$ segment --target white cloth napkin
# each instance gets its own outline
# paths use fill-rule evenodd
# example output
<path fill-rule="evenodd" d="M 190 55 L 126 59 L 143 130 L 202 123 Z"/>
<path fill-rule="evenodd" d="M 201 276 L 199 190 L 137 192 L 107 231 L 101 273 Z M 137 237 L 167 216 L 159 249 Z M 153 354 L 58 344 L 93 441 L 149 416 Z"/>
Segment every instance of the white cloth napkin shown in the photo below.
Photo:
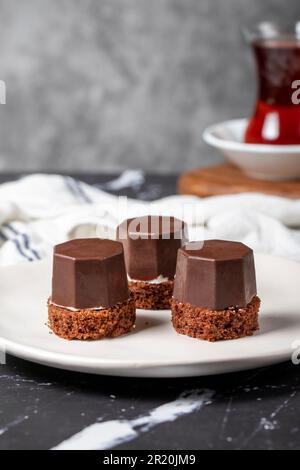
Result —
<path fill-rule="evenodd" d="M 37 260 L 51 254 L 53 245 L 72 238 L 96 236 L 113 238 L 116 225 L 125 218 L 149 213 L 154 214 L 174 215 L 183 217 L 192 210 L 193 218 L 187 220 L 190 224 L 190 234 L 192 239 L 203 238 L 218 238 L 243 241 L 257 251 L 281 256 L 300 261 L 300 199 L 295 200 L 253 193 L 245 193 L 240 195 L 220 196 L 201 199 L 191 196 L 173 196 L 161 199 L 151 203 L 124 199 L 107 193 L 99 189 L 65 176 L 36 174 L 13 182 L 2 184 L 0 188 L 0 265 L 6 265 Z M 105 187 L 117 190 L 127 185 L 130 178 L 130 172 Z M 135 177 L 141 177 L 141 172 L 131 175 Z"/>

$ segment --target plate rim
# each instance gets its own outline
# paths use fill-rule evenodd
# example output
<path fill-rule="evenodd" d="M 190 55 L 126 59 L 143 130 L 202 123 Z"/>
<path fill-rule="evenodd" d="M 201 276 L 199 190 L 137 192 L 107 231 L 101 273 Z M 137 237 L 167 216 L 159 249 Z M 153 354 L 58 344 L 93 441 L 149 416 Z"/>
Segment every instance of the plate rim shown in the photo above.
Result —
<path fill-rule="evenodd" d="M 81 356 L 77 356 L 60 353 L 51 352 L 39 348 L 23 345 L 10 340 L 4 340 L 5 350 L 8 354 L 15 355 L 21 358 L 25 356 L 20 356 L 18 350 L 27 351 L 26 357 L 32 357 L 32 362 L 35 362 L 34 358 L 46 359 L 48 363 L 53 358 L 52 362 L 62 364 L 65 362 L 79 367 L 81 366 L 85 367 L 91 365 L 91 367 L 96 366 L 100 368 L 126 369 L 155 368 L 168 367 L 197 366 L 215 364 L 242 362 L 250 361 L 256 359 L 261 359 L 266 360 L 275 358 L 284 360 L 291 356 L 291 350 L 289 353 L 285 350 L 281 350 L 275 354 L 273 353 L 258 356 L 254 354 L 245 357 L 227 358 L 223 358 L 219 360 L 211 359 L 199 362 L 199 360 L 178 362 L 179 361 L 159 361 L 151 362 L 150 360 L 146 360 L 134 362 L 130 362 L 126 360 L 105 359 L 105 361 L 101 362 L 101 358 L 93 358 Z M 33 352 L 39 352 L 38 356 Z M 63 358 L 60 360 L 57 358 Z M 2 341 L 1 336 L 0 341 Z"/>

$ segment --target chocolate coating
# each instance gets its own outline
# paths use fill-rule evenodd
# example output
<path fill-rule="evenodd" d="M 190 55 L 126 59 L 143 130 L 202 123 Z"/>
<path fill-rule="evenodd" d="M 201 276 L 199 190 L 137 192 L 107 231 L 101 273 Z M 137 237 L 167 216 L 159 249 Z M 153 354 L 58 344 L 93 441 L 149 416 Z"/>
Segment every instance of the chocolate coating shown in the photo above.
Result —
<path fill-rule="evenodd" d="M 180 249 L 178 253 L 174 291 L 173 295 L 176 300 L 183 303 L 188 303 L 195 306 L 208 308 L 212 310 L 221 310 L 231 307 L 246 307 L 256 294 L 256 282 L 253 252 L 250 248 L 243 244 L 238 242 L 225 241 L 219 240 L 207 240 L 200 249 L 191 249 L 196 246 L 193 242 Z"/>
<path fill-rule="evenodd" d="M 53 260 L 52 295 L 52 302 L 60 306 L 69 307 L 80 309 L 100 307 L 111 307 L 128 299 L 129 294 L 122 243 L 114 241 L 95 238 L 93 239 L 76 239 L 55 246 Z"/>
<path fill-rule="evenodd" d="M 177 254 L 178 249 L 186 242 L 185 237 L 187 229 L 185 224 L 180 220 L 173 217 L 151 216 L 145 216 L 123 221 L 117 228 L 117 238 L 123 243 L 124 249 L 127 272 L 131 279 L 145 281 L 154 279 L 161 275 L 166 278 L 173 279 L 175 274 Z"/>

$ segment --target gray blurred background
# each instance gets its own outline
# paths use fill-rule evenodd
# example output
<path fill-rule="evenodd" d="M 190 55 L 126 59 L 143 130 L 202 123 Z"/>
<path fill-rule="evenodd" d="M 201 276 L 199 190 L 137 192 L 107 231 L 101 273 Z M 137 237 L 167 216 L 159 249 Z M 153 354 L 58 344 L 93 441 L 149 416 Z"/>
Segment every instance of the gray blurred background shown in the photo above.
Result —
<path fill-rule="evenodd" d="M 7 83 L 7 105 L 0 105 L 0 170 L 103 171 L 117 171 L 127 168 L 141 168 L 152 171 L 173 172 L 216 162 L 221 158 L 202 142 L 202 131 L 207 125 L 221 120 L 249 115 L 255 91 L 251 55 L 241 37 L 240 27 L 264 19 L 300 19 L 300 0 L 159 0 L 0 0 L 0 78 Z"/>

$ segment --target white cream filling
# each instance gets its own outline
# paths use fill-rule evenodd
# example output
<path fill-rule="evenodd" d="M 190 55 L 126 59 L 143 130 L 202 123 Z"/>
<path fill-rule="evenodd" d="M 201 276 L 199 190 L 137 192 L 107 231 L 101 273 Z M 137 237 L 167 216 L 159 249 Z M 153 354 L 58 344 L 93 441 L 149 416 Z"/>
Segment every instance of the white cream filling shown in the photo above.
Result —
<path fill-rule="evenodd" d="M 127 274 L 128 281 L 131 282 L 137 282 L 137 283 L 141 282 L 151 284 L 158 284 L 169 281 L 169 278 L 165 277 L 161 275 L 160 274 L 157 278 L 150 280 L 139 280 L 133 279 Z"/>
<path fill-rule="evenodd" d="M 79 309 L 72 307 L 70 307 L 59 305 L 51 301 L 50 302 L 51 304 L 59 308 L 67 309 L 68 310 L 73 312 L 77 312 L 83 310 L 98 310 L 98 311 L 107 309 L 109 307 L 104 307 L 100 306 L 96 307 L 86 308 Z"/>

